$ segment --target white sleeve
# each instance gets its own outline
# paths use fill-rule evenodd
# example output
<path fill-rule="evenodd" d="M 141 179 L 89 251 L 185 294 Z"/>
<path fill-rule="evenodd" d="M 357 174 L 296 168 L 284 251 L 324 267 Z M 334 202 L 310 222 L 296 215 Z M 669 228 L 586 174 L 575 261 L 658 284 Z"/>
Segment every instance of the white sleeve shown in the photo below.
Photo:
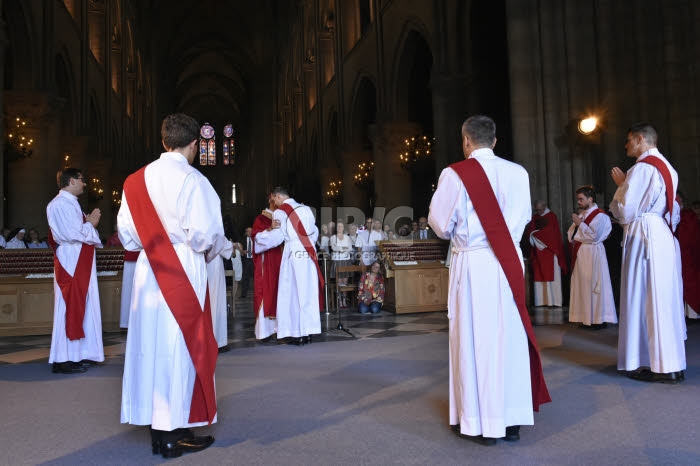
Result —
<path fill-rule="evenodd" d="M 459 176 L 451 168 L 447 168 L 442 171 L 439 179 L 437 188 L 431 200 L 428 219 L 428 223 L 438 237 L 444 239 L 451 239 L 457 220 L 456 206 L 458 202 L 458 197 L 464 188 Z"/>

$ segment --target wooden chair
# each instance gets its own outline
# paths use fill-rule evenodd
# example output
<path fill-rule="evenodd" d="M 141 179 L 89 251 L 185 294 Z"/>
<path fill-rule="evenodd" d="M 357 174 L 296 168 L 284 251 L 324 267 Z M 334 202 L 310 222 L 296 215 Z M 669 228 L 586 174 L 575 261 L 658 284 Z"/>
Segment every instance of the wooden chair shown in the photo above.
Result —
<path fill-rule="evenodd" d="M 367 270 L 367 266 L 363 265 L 353 265 L 349 266 L 337 266 L 335 272 L 336 279 L 335 286 L 336 309 L 340 308 L 341 293 L 349 292 L 351 303 L 357 303 L 357 293 L 359 286 L 359 281 L 362 274 Z M 343 274 L 347 275 L 347 284 L 339 284 L 338 276 Z"/>
<path fill-rule="evenodd" d="M 229 317 L 234 319 L 235 315 L 235 297 L 237 289 L 237 283 L 235 279 L 235 270 L 225 270 L 225 277 L 231 277 L 232 286 L 226 285 L 226 298 L 229 305 Z"/>

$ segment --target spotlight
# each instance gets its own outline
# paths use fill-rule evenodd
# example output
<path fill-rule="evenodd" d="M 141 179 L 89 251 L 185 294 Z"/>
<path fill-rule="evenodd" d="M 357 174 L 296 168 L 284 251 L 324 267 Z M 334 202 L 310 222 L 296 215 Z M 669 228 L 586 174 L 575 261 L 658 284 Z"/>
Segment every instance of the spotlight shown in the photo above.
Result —
<path fill-rule="evenodd" d="M 583 119 L 579 122 L 578 127 L 579 132 L 585 135 L 591 134 L 592 132 L 596 130 L 598 121 L 596 117 L 590 117 Z"/>

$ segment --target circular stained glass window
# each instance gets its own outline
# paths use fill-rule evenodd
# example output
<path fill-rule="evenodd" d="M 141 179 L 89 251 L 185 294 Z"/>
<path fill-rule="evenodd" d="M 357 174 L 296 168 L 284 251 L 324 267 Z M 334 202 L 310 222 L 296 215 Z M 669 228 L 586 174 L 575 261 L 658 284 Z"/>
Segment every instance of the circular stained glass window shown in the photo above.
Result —
<path fill-rule="evenodd" d="M 206 123 L 201 127 L 200 132 L 201 137 L 205 139 L 209 139 L 213 138 L 215 134 L 215 130 L 214 129 L 209 123 Z"/>
<path fill-rule="evenodd" d="M 229 124 L 225 126 L 223 132 L 224 136 L 228 138 L 232 137 L 233 133 L 233 128 L 231 124 Z"/>

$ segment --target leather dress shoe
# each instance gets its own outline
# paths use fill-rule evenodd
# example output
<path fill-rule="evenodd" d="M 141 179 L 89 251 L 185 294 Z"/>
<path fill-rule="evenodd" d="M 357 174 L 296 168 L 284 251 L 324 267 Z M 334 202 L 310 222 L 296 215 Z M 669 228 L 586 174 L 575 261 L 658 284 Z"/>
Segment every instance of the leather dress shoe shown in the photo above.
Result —
<path fill-rule="evenodd" d="M 230 351 L 230 347 L 228 344 L 218 348 L 218 353 L 224 353 Z"/>
<path fill-rule="evenodd" d="M 459 437 L 467 439 L 484 446 L 491 446 L 496 444 L 497 440 L 496 438 L 483 437 L 483 435 L 473 436 L 467 435 L 461 433 L 460 424 L 450 426 L 452 429 Z"/>
<path fill-rule="evenodd" d="M 86 368 L 89 368 L 97 365 L 98 364 L 97 362 L 92 360 L 91 360 L 86 359 L 82 360 L 78 363 L 80 364 Z"/>
<path fill-rule="evenodd" d="M 190 437 L 186 437 L 176 441 L 169 442 L 157 441 L 152 443 L 153 454 L 161 454 L 165 458 L 174 458 L 179 457 L 184 453 L 196 452 L 204 450 L 213 444 L 215 440 L 213 436 L 192 436 Z"/>
<path fill-rule="evenodd" d="M 293 345 L 300 346 L 302 343 L 302 338 L 300 337 L 290 337 L 288 344 Z"/>
<path fill-rule="evenodd" d="M 519 434 L 520 426 L 515 425 L 517 426 L 510 426 L 506 427 L 506 433 L 505 437 L 501 438 L 505 441 L 511 442 L 520 441 L 520 436 Z"/>
<path fill-rule="evenodd" d="M 312 343 L 312 337 L 310 336 L 303 336 L 305 337 L 301 337 L 301 345 L 308 344 Z"/>
<path fill-rule="evenodd" d="M 65 374 L 86 372 L 88 368 L 80 363 L 70 361 L 58 363 L 54 362 L 52 365 L 52 373 L 65 373 Z"/>
<path fill-rule="evenodd" d="M 647 382 L 653 382 L 669 384 L 676 384 L 682 382 L 684 379 L 684 371 L 665 373 L 656 373 L 647 368 L 642 368 L 635 371 L 628 373 L 628 377 L 637 380 Z"/>

